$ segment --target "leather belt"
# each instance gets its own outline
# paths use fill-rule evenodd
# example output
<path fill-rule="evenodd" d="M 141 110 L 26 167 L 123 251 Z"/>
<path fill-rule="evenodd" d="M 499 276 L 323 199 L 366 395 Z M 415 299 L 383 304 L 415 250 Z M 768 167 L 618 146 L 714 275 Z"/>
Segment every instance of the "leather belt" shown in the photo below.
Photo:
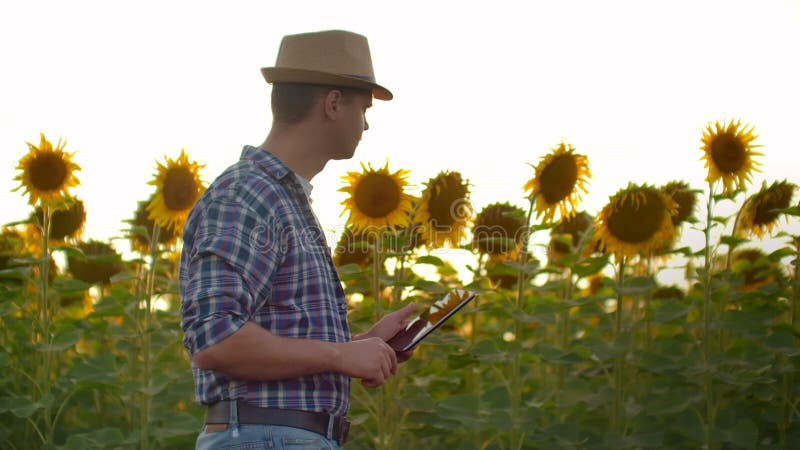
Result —
<path fill-rule="evenodd" d="M 221 401 L 208 406 L 206 414 L 205 424 L 226 424 L 230 423 L 231 407 L 237 407 L 238 424 L 255 424 L 285 426 L 299 428 L 314 432 L 336 441 L 341 445 L 345 443 L 349 429 L 349 421 L 344 417 L 325 413 L 294 410 L 258 407 L 235 401 Z"/>

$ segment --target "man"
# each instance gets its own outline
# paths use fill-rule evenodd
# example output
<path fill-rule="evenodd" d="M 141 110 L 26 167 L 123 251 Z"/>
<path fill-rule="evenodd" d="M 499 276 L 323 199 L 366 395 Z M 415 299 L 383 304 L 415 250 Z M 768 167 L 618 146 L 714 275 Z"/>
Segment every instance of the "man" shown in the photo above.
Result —
<path fill-rule="evenodd" d="M 360 35 L 344 31 L 325 31 L 283 37 L 275 67 L 261 69 L 266 81 L 272 84 L 273 125 L 265 141 L 258 147 L 245 146 L 240 159 L 215 180 L 194 207 L 186 222 L 180 274 L 184 343 L 191 355 L 197 401 L 208 406 L 205 427 L 198 438 L 197 448 L 302 445 L 317 448 L 339 448 L 346 438 L 350 377 L 358 378 L 367 387 L 381 386 L 396 370 L 398 362 L 411 355 L 395 353 L 385 342 L 403 327 L 414 308 L 412 304 L 384 317 L 364 335 L 351 337 L 346 320 L 347 304 L 330 252 L 309 202 L 310 181 L 330 160 L 351 158 L 367 124 L 365 115 L 374 98 L 390 101 L 392 93 L 375 82 L 367 39 Z"/>

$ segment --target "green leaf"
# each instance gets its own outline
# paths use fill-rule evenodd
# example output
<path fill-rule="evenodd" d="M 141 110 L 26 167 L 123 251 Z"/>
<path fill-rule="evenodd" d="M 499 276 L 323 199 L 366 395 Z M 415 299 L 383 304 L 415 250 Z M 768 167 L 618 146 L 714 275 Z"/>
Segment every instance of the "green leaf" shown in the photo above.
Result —
<path fill-rule="evenodd" d="M 54 253 L 57 251 L 63 252 L 66 257 L 75 259 L 79 261 L 86 261 L 87 257 L 79 248 L 68 246 L 58 246 L 52 249 Z"/>
<path fill-rule="evenodd" d="M 4 409 L 11 412 L 16 417 L 24 419 L 30 417 L 38 410 L 44 407 L 40 402 L 34 402 L 22 397 L 13 398 L 13 403 L 4 408 L 0 407 L 0 411 Z"/>
<path fill-rule="evenodd" d="M 740 448 L 756 448 L 756 444 L 758 437 L 758 428 L 752 420 L 748 419 L 740 419 L 732 426 L 723 428 L 718 427 L 713 430 L 716 437 L 717 441 L 733 443 Z"/>
<path fill-rule="evenodd" d="M 109 280 L 111 284 L 118 283 L 138 278 L 135 274 L 131 272 L 124 271 L 119 273 L 112 276 Z"/>
<path fill-rule="evenodd" d="M 720 238 L 720 242 L 726 245 L 732 249 L 734 249 L 740 245 L 744 243 L 749 242 L 749 240 L 729 235 L 725 235 Z"/>
<path fill-rule="evenodd" d="M 780 262 L 783 258 L 795 255 L 795 250 L 790 247 L 783 247 L 774 251 L 768 255 L 769 260 L 776 262 Z"/>
<path fill-rule="evenodd" d="M 53 287 L 57 290 L 63 292 L 77 292 L 84 291 L 90 288 L 92 286 L 87 283 L 80 280 L 68 278 L 64 278 L 58 277 L 53 282 Z"/>
<path fill-rule="evenodd" d="M 122 432 L 118 428 L 106 427 L 92 432 L 72 435 L 67 440 L 64 449 L 69 450 L 96 449 L 114 448 L 123 443 L 124 439 Z"/>
<path fill-rule="evenodd" d="M 433 255 L 423 255 L 416 259 L 415 264 L 428 264 L 433 265 L 439 267 L 445 265 L 442 259 Z"/>
<path fill-rule="evenodd" d="M 36 221 L 35 217 L 30 217 L 27 219 L 21 220 L 3 224 L 3 227 L 15 227 L 19 225 L 32 224 L 36 224 L 37 221 Z"/>
<path fill-rule="evenodd" d="M 9 360 L 10 358 L 8 354 L 9 353 L 3 352 L 1 353 L 0 354 L 0 368 L 4 368 L 8 366 Z"/>
<path fill-rule="evenodd" d="M 415 289 L 421 290 L 433 294 L 444 294 L 446 291 L 445 287 L 438 283 L 426 280 L 420 280 L 414 284 Z"/>
<path fill-rule="evenodd" d="M 154 430 L 154 436 L 161 441 L 173 437 L 197 434 L 198 430 L 202 427 L 202 421 L 188 413 L 181 411 L 162 413 L 155 418 L 161 425 Z"/>
<path fill-rule="evenodd" d="M 508 266 L 518 271 L 526 274 L 531 276 L 537 274 L 539 266 L 539 262 L 535 260 L 522 264 L 515 261 L 504 261 L 504 265 Z"/>
<path fill-rule="evenodd" d="M 554 346 L 540 342 L 535 345 L 532 350 L 532 353 L 545 361 L 556 364 L 569 364 L 583 361 L 583 359 L 573 352 L 566 351 L 559 349 Z"/>
<path fill-rule="evenodd" d="M 797 206 L 794 206 L 782 209 L 778 209 L 777 212 L 783 214 L 799 217 L 800 217 L 800 205 L 795 205 Z"/>
<path fill-rule="evenodd" d="M 609 262 L 609 255 L 604 255 L 599 257 L 594 257 L 582 260 L 575 264 L 572 269 L 573 271 L 580 279 L 600 272 Z"/>
<path fill-rule="evenodd" d="M 82 333 L 80 330 L 70 330 L 70 331 L 57 335 L 51 344 L 45 344 L 40 347 L 40 351 L 51 352 L 59 352 L 71 347 L 79 341 Z"/>
<path fill-rule="evenodd" d="M 800 355 L 800 348 L 796 344 L 796 337 L 791 329 L 783 328 L 778 328 L 769 336 L 768 336 L 764 342 L 766 346 L 781 354 L 788 356 L 793 356 Z"/>
<path fill-rule="evenodd" d="M 642 294 L 651 289 L 655 285 L 651 277 L 634 277 L 624 280 L 623 288 L 617 289 L 617 292 L 622 295 L 637 295 Z"/>
<path fill-rule="evenodd" d="M 449 369 L 457 370 L 475 364 L 479 360 L 473 355 L 468 353 L 466 354 L 454 354 L 448 355 L 447 363 Z"/>

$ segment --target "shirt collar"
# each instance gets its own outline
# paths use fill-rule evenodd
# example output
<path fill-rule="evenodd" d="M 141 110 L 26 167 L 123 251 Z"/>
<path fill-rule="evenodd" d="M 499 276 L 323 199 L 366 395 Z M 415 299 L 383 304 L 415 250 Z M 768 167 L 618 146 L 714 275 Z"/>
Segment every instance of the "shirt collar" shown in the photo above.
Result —
<path fill-rule="evenodd" d="M 276 179 L 280 180 L 290 173 L 294 173 L 286 165 L 275 156 L 266 150 L 258 147 L 254 147 L 249 145 L 245 145 L 242 152 L 240 159 L 247 159 L 253 161 L 260 169 Z"/>
<path fill-rule="evenodd" d="M 306 179 L 298 174 L 295 174 L 296 177 L 307 197 L 310 197 L 311 193 L 313 189 L 313 185 Z"/>

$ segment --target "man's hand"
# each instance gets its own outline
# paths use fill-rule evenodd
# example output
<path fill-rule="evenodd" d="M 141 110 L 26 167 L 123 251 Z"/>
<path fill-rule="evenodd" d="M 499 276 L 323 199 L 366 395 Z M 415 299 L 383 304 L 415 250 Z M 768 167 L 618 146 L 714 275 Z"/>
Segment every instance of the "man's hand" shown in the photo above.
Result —
<path fill-rule="evenodd" d="M 370 337 L 337 345 L 340 352 L 338 358 L 339 366 L 336 371 L 345 375 L 361 379 L 364 386 L 369 387 L 376 387 L 380 386 L 397 371 L 397 357 L 394 350 L 383 340 L 377 337 Z"/>
<path fill-rule="evenodd" d="M 386 315 L 373 325 L 367 333 L 355 337 L 354 340 L 366 339 L 372 337 L 378 337 L 385 341 L 389 340 L 397 334 L 402 329 L 406 327 L 409 318 L 414 312 L 416 308 L 415 304 L 411 303 L 398 310 Z M 397 362 L 403 362 L 409 359 L 413 353 L 413 349 L 408 351 L 397 353 Z"/>

